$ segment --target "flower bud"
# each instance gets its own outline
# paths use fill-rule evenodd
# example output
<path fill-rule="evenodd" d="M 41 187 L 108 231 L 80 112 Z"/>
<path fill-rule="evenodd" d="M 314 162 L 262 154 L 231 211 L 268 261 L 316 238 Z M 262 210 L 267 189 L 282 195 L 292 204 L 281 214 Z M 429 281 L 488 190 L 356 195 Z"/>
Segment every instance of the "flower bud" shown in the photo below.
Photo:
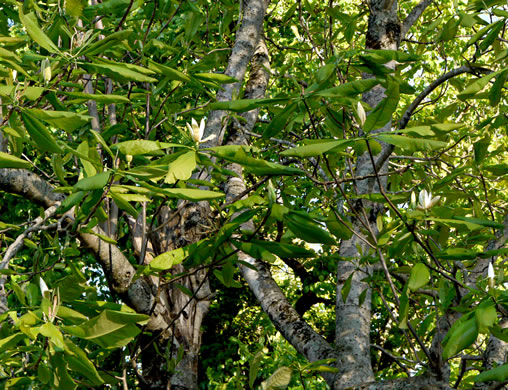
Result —
<path fill-rule="evenodd" d="M 47 85 L 51 79 L 52 75 L 50 62 L 48 58 L 46 58 L 42 61 L 41 66 L 41 73 L 42 73 L 45 84 Z"/>

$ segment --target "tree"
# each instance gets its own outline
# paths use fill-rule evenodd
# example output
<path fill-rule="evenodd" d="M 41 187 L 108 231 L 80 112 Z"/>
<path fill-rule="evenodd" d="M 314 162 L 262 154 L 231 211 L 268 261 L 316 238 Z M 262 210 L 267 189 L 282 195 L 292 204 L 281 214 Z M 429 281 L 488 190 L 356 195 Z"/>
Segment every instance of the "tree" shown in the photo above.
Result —
<path fill-rule="evenodd" d="M 222 283 L 221 290 L 241 287 L 244 280 L 279 332 L 334 389 L 502 388 L 507 382 L 507 298 L 503 257 L 508 230 L 506 194 L 506 80 L 508 72 L 505 28 L 508 11 L 504 1 L 449 2 L 372 0 L 360 5 L 343 2 L 246 0 L 241 2 L 108 0 L 24 1 L 7 0 L 0 7 L 0 127 L 0 180 L 2 219 L 0 374 L 3 387 L 77 388 L 97 386 L 186 389 L 197 389 L 202 323 L 215 296 L 210 284 Z M 305 314 L 317 303 L 335 307 L 334 339 L 324 339 Z M 293 306 L 271 273 L 281 265 L 299 279 L 300 291 Z M 291 376 L 291 368 L 280 367 L 262 388 L 286 387 Z M 243 387 L 253 386 L 260 360 L 255 357 Z"/>

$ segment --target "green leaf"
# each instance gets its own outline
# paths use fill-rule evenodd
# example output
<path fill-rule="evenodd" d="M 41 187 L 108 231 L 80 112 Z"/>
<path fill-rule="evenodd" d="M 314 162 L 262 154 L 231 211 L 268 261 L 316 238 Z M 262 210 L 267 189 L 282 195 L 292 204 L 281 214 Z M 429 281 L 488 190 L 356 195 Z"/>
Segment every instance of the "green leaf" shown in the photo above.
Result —
<path fill-rule="evenodd" d="M 91 94 L 80 92 L 73 92 L 61 91 L 58 93 L 67 96 L 80 100 L 93 100 L 99 103 L 109 104 L 116 103 L 130 103 L 130 100 L 125 96 L 120 95 L 104 94 L 99 94 L 97 93 Z"/>
<path fill-rule="evenodd" d="M 72 342 L 68 338 L 65 341 L 65 359 L 71 369 L 78 372 L 83 375 L 86 380 L 91 382 L 93 386 L 98 386 L 104 383 L 103 379 L 101 378 L 92 362 L 88 359 L 87 354 Z"/>
<path fill-rule="evenodd" d="M 180 264 L 188 255 L 192 245 L 189 246 L 178 248 L 174 250 L 163 253 L 152 260 L 149 265 L 150 269 L 154 271 L 164 271 L 169 269 L 175 265 Z"/>
<path fill-rule="evenodd" d="M 162 74 L 171 80 L 176 80 L 184 82 L 188 82 L 192 79 L 189 76 L 177 70 L 150 60 L 148 64 L 149 69 L 153 70 L 158 73 Z"/>
<path fill-rule="evenodd" d="M 0 168 L 27 168 L 27 169 L 31 167 L 31 163 L 4 152 L 0 152 Z"/>
<path fill-rule="evenodd" d="M 37 375 L 39 380 L 44 384 L 48 384 L 51 378 L 51 373 L 47 365 L 42 362 L 39 362 L 39 364 L 37 368 Z"/>
<path fill-rule="evenodd" d="M 352 237 L 353 233 L 352 232 L 352 226 L 346 227 L 344 223 L 339 220 L 333 212 L 331 212 L 328 217 L 327 222 L 326 220 L 326 225 L 329 231 L 338 238 L 341 239 L 346 240 Z M 346 224 L 349 221 L 344 220 Z"/>
<path fill-rule="evenodd" d="M 214 82 L 218 83 L 223 84 L 235 83 L 239 81 L 236 79 L 227 75 L 218 73 L 196 73 L 196 74 L 191 75 L 199 80 Z"/>
<path fill-rule="evenodd" d="M 263 352 L 264 351 L 260 350 L 254 356 L 250 363 L 249 372 L 249 386 L 252 390 L 253 389 L 254 383 L 258 373 L 261 363 L 261 361 L 264 356 Z"/>
<path fill-rule="evenodd" d="M 336 152 L 354 144 L 357 139 L 349 139 L 347 140 L 335 140 L 331 141 L 319 142 L 313 143 L 283 151 L 284 152 L 279 153 L 284 156 L 307 157 L 312 157 L 319 156 L 325 153 L 332 152 Z"/>
<path fill-rule="evenodd" d="M 268 125 L 263 132 L 263 138 L 269 138 L 274 136 L 281 132 L 285 127 L 288 119 L 296 109 L 299 105 L 295 102 L 288 105 L 285 108 L 275 115 L 271 122 Z"/>
<path fill-rule="evenodd" d="M 165 189 L 161 192 L 171 197 L 193 201 L 210 200 L 222 198 L 226 195 L 220 192 L 204 190 L 189 188 L 174 188 L 172 189 Z"/>
<path fill-rule="evenodd" d="M 0 340 L 0 350 L 2 351 L 6 351 L 16 346 L 19 342 L 20 341 L 26 337 L 26 335 L 22 333 L 16 333 L 12 335 L 1 339 Z"/>
<path fill-rule="evenodd" d="M 89 340 L 105 348 L 113 347 L 118 348 L 126 345 L 136 337 L 140 332 L 139 328 L 134 324 L 142 324 L 148 322 L 149 316 L 142 314 L 115 311 L 107 309 L 102 311 L 99 315 L 77 326 L 61 326 L 64 331 L 77 337 Z"/>
<path fill-rule="evenodd" d="M 478 329 L 474 318 L 461 321 L 459 320 L 454 323 L 452 327 L 448 332 L 443 343 L 443 358 L 446 360 L 474 343 L 478 334 Z"/>
<path fill-rule="evenodd" d="M 283 390 L 287 388 L 291 379 L 292 371 L 289 367 L 280 367 L 265 381 L 261 385 L 262 390 Z"/>
<path fill-rule="evenodd" d="M 447 142 L 427 139 L 417 138 L 412 138 L 405 136 L 393 134 L 376 134 L 375 138 L 379 140 L 396 146 L 411 152 L 420 151 L 430 151 L 438 149 L 443 148 L 447 145 Z"/>
<path fill-rule="evenodd" d="M 138 140 L 133 140 L 121 142 L 114 145 L 112 145 L 112 149 L 118 149 L 122 154 L 127 155 L 133 155 L 131 156 L 146 154 L 150 153 L 173 146 L 173 144 L 168 144 L 163 142 L 147 140 L 140 139 Z"/>
<path fill-rule="evenodd" d="M 239 145 L 235 145 L 235 147 L 225 146 L 209 148 L 206 150 L 212 150 L 217 156 L 229 161 L 242 165 L 247 173 L 252 173 L 258 175 L 301 175 L 305 173 L 297 168 L 290 167 L 251 157 L 245 153 L 245 148 Z"/>
<path fill-rule="evenodd" d="M 371 89 L 375 86 L 379 84 L 378 80 L 374 78 L 367 79 L 357 80 L 339 85 L 339 86 L 319 91 L 315 93 L 318 96 L 331 98 L 344 97 L 353 97 L 357 95 L 361 94 Z"/>
<path fill-rule="evenodd" d="M 461 100 L 466 100 L 474 97 L 478 93 L 482 91 L 489 83 L 489 81 L 496 76 L 501 72 L 497 71 L 499 72 L 494 72 L 480 78 L 476 80 L 471 83 L 461 92 L 456 96 Z"/>
<path fill-rule="evenodd" d="M 289 228 L 296 236 L 309 243 L 320 243 L 330 245 L 335 245 L 336 243 L 332 236 L 317 223 L 313 219 L 304 217 L 291 211 L 290 213 L 284 215 L 284 220 Z"/>
<path fill-rule="evenodd" d="M 152 77 L 146 75 L 138 71 L 133 70 L 128 68 L 127 64 L 119 63 L 114 64 L 110 64 L 88 63 L 80 62 L 77 64 L 88 72 L 94 74 L 106 75 L 110 77 L 114 80 L 122 82 L 129 81 L 147 82 L 150 83 L 157 82 L 158 80 Z"/>
<path fill-rule="evenodd" d="M 175 183 L 179 180 L 186 180 L 191 177 L 192 173 L 196 166 L 196 153 L 193 151 L 189 151 L 184 153 L 177 157 L 174 161 L 170 162 L 168 167 L 169 171 L 165 179 L 165 183 L 171 184 Z"/>
<path fill-rule="evenodd" d="M 43 151 L 61 154 L 63 151 L 56 141 L 52 135 L 47 129 L 37 118 L 33 117 L 30 113 L 25 110 L 24 109 L 21 113 L 24 124 L 27 131 L 34 142 L 36 147 Z"/>
<path fill-rule="evenodd" d="M 502 365 L 497 367 L 481 373 L 473 378 L 474 382 L 484 382 L 493 381 L 504 382 L 508 380 L 508 363 Z"/>
<path fill-rule="evenodd" d="M 386 98 L 381 101 L 369 114 L 363 127 L 365 132 L 369 132 L 375 129 L 381 128 L 389 122 L 392 118 L 392 116 L 396 109 L 399 101 L 399 84 L 396 82 L 389 82 L 387 90 L 385 92 Z"/>
<path fill-rule="evenodd" d="M 81 0 L 66 0 L 65 3 L 65 11 L 68 15 L 72 16 L 77 19 L 81 17 L 84 6 L 83 1 Z"/>
<path fill-rule="evenodd" d="M 493 326 L 497 318 L 497 314 L 495 306 L 490 305 L 485 307 L 479 306 L 475 311 L 475 315 L 476 323 L 478 328 L 478 332 L 483 333 L 489 333 L 489 328 Z"/>
<path fill-rule="evenodd" d="M 489 101 L 490 105 L 494 107 L 498 105 L 501 99 L 503 91 L 503 88 L 507 78 L 508 74 L 508 69 L 506 69 L 500 73 L 496 78 L 496 80 L 493 84 L 489 91 L 488 98 L 489 96 Z"/>
<path fill-rule="evenodd" d="M 352 279 L 354 275 L 354 272 L 352 272 L 346 280 L 343 285 L 341 289 L 341 295 L 343 303 L 346 303 L 347 299 L 348 296 L 351 289 Z"/>
<path fill-rule="evenodd" d="M 50 322 L 47 322 L 40 327 L 40 334 L 49 338 L 50 341 L 53 345 L 56 350 L 63 351 L 64 349 L 64 341 L 63 336 L 59 329 L 54 325 Z"/>
<path fill-rule="evenodd" d="M 235 112 L 242 112 L 249 111 L 256 108 L 275 104 L 284 102 L 288 100 L 288 98 L 274 98 L 270 99 L 246 99 L 226 101 L 215 102 L 208 105 L 208 108 L 212 110 L 227 110 Z"/>
<path fill-rule="evenodd" d="M 497 176 L 503 176 L 508 173 L 508 165 L 507 163 L 503 163 L 501 164 L 500 164 L 485 166 L 485 169 Z"/>
<path fill-rule="evenodd" d="M 118 193 L 111 191 L 107 194 L 115 201 L 115 204 L 121 209 L 127 212 L 127 213 L 135 218 L 137 218 L 138 214 L 137 210 L 131 205 L 130 205 L 129 201 L 125 198 L 123 194 Z"/>
<path fill-rule="evenodd" d="M 478 256 L 478 252 L 465 248 L 447 248 L 446 250 L 436 253 L 436 256 L 439 258 L 449 260 L 466 260 L 468 259 L 473 260 Z"/>
<path fill-rule="evenodd" d="M 426 285 L 430 280 L 430 274 L 427 267 L 422 263 L 418 263 L 412 268 L 411 272 L 410 277 L 408 281 L 408 287 L 411 291 L 415 291 Z"/>
<path fill-rule="evenodd" d="M 455 216 L 454 219 L 465 221 L 474 224 L 482 226 L 495 228 L 498 229 L 504 229 L 504 224 L 493 221 L 475 218 L 465 217 L 459 216 Z"/>
<path fill-rule="evenodd" d="M 61 111 L 50 111 L 32 108 L 27 110 L 34 117 L 49 123 L 55 127 L 63 129 L 68 132 L 71 132 L 86 124 L 91 121 L 92 117 L 85 115 L 78 114 L 73 112 Z"/>
<path fill-rule="evenodd" d="M 39 26 L 35 15 L 33 12 L 26 15 L 23 14 L 23 7 L 19 5 L 19 17 L 21 22 L 25 27 L 30 37 L 42 47 L 48 51 L 52 53 L 59 53 L 59 49 L 43 31 Z"/>
<path fill-rule="evenodd" d="M 107 171 L 105 172 L 100 172 L 93 176 L 84 178 L 78 181 L 73 187 L 75 191 L 89 191 L 99 189 L 103 189 L 108 183 L 112 171 Z"/>
<path fill-rule="evenodd" d="M 99 37 L 97 37 L 98 40 L 92 44 L 88 45 L 81 53 L 81 54 L 89 56 L 97 55 L 101 55 L 107 50 L 112 48 L 119 44 L 123 41 L 127 39 L 132 34 L 133 30 L 121 30 L 108 35 L 102 39 Z M 81 1 L 79 0 L 73 0 L 76 1 Z"/>

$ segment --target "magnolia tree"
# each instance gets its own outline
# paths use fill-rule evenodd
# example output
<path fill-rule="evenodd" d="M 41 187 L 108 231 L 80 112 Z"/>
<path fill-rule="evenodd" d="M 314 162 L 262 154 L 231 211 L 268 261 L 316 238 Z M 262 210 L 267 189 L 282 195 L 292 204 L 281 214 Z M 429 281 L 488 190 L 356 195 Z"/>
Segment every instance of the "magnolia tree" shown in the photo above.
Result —
<path fill-rule="evenodd" d="M 504 244 L 507 238 L 506 153 L 507 6 L 505 1 L 423 1 L 370 0 L 359 4 L 343 1 L 282 1 L 71 0 L 3 1 L 0 7 L 0 383 L 5 388 L 109 388 L 193 389 L 210 386 L 197 368 L 202 344 L 202 326 L 218 292 L 248 287 L 277 330 L 309 363 L 299 371 L 319 374 L 331 389 L 394 389 L 501 388 L 508 383 L 507 302 Z M 303 385 L 293 367 L 281 364 L 271 377 L 259 369 L 267 358 L 257 352 L 246 369 L 234 374 L 237 388 L 277 389 Z M 316 323 L 324 315 L 334 319 L 326 325 Z"/>

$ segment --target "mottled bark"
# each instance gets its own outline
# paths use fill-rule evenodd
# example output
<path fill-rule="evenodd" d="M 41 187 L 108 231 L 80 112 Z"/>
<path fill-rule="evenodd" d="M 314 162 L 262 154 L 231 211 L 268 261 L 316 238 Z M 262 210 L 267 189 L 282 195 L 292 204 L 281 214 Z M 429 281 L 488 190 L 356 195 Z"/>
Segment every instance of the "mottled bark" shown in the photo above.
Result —
<path fill-rule="evenodd" d="M 263 20 L 269 0 L 243 0 L 243 16 L 240 28 L 236 36 L 235 41 L 225 74 L 239 81 L 235 83 L 222 85 L 223 89 L 218 92 L 216 98 L 217 101 L 227 101 L 236 99 L 246 71 L 257 44 L 262 27 Z M 225 130 L 225 126 L 223 120 L 227 113 L 221 110 L 217 110 L 211 112 L 207 122 L 204 134 L 204 138 L 214 134 L 215 137 L 201 146 L 203 147 L 221 146 Z"/>
<path fill-rule="evenodd" d="M 342 242 L 339 252 L 340 256 L 349 260 L 339 262 L 337 270 L 336 327 L 335 344 L 340 357 L 336 367 L 340 370 L 334 382 L 334 389 L 346 388 L 374 380 L 370 354 L 371 290 L 367 282 L 361 281 L 372 273 L 370 266 L 359 264 L 362 254 L 357 251 L 360 247 L 365 254 L 369 248 L 354 234 L 349 240 Z M 366 40 L 367 49 L 384 49 L 397 50 L 400 40 L 400 24 L 397 13 L 397 2 L 370 1 L 371 9 Z M 376 218 L 381 209 L 379 205 L 371 202 L 360 201 L 353 204 L 355 216 L 352 221 L 354 230 L 358 232 L 366 229 L 368 234 L 377 234 Z M 368 152 L 358 157 L 355 174 L 359 176 L 369 175 L 375 172 Z M 363 100 L 373 108 L 385 98 L 385 89 L 379 85 L 363 95 Z M 356 186 L 358 194 L 367 194 L 379 191 L 376 178 L 357 181 Z M 341 293 L 344 283 L 353 273 L 350 291 L 344 303 Z M 382 128 L 373 131 L 391 131 L 391 121 Z M 381 173 L 386 169 L 382 161 L 377 169 Z M 366 291 L 364 302 L 360 306 L 360 296 Z M 389 149 L 390 145 L 382 144 L 382 149 Z"/>

